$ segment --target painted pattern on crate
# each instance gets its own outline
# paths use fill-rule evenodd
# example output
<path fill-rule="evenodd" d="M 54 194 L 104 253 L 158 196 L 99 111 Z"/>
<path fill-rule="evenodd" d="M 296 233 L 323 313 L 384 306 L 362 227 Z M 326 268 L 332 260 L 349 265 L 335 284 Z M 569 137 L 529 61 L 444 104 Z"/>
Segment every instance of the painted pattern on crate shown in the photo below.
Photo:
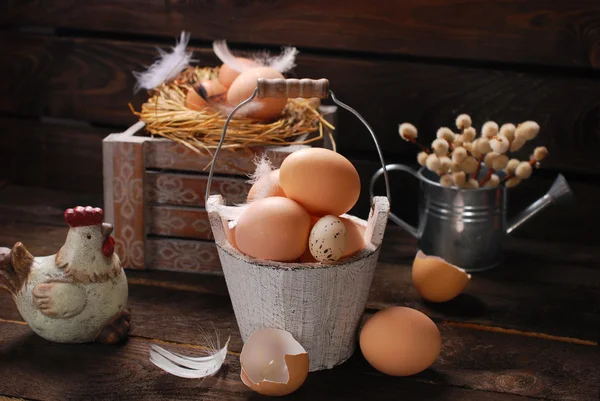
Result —
<path fill-rule="evenodd" d="M 144 222 L 143 199 L 143 167 L 142 144 L 131 142 L 114 142 L 114 190 L 115 250 L 121 259 L 122 265 L 128 268 L 144 269 Z"/>
<path fill-rule="evenodd" d="M 221 266 L 215 242 L 192 240 L 188 240 L 164 238 L 152 238 L 147 240 L 148 245 L 147 258 L 147 267 L 150 269 L 180 271 L 181 272 L 222 274 Z"/>
<path fill-rule="evenodd" d="M 214 239 L 210 225 L 208 215 L 206 211 L 202 209 L 195 209 L 167 206 L 149 206 L 147 216 L 149 234 L 174 237 L 195 239 L 210 240 Z"/>
<path fill-rule="evenodd" d="M 146 141 L 146 167 L 208 173 L 212 157 L 210 154 L 196 152 L 175 142 L 163 140 Z M 239 175 L 244 176 L 254 171 L 255 165 L 253 161 L 255 157 L 259 156 L 265 151 L 264 148 L 255 147 L 257 148 L 250 148 L 233 150 L 223 149 L 219 156 L 215 166 L 215 173 Z M 267 155 L 275 167 L 278 167 L 288 154 L 286 151 L 275 151 L 267 150 Z"/>
<path fill-rule="evenodd" d="M 163 204 L 193 206 L 203 207 L 208 176 L 176 173 L 160 173 L 151 171 L 146 173 L 147 202 L 157 204 Z M 212 184 L 212 192 L 220 193 L 230 203 L 240 203 L 245 202 L 250 185 L 242 178 L 214 177 Z"/>

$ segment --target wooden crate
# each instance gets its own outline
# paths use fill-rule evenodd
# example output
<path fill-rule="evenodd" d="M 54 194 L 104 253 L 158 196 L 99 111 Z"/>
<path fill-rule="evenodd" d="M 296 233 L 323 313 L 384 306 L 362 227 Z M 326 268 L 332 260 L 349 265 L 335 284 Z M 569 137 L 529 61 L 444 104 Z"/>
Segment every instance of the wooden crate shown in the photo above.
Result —
<path fill-rule="evenodd" d="M 204 199 L 211 156 L 206 154 L 201 155 L 186 147 L 170 140 L 148 136 L 144 129 L 145 124 L 140 121 L 123 132 L 109 135 L 103 141 L 103 160 L 105 220 L 113 224 L 116 250 L 125 268 L 167 270 L 202 273 L 222 273 L 208 217 L 204 205 Z M 288 154 L 297 147 L 255 147 L 233 151 L 222 150 L 216 163 L 212 186 L 213 191 L 221 194 L 227 202 L 244 202 L 249 188 L 247 175 L 254 170 L 253 158 L 265 152 L 275 166 L 279 166 Z M 333 106 L 322 106 L 321 111 L 327 120 L 335 125 L 337 108 Z M 328 137 L 310 145 L 332 147 Z"/>

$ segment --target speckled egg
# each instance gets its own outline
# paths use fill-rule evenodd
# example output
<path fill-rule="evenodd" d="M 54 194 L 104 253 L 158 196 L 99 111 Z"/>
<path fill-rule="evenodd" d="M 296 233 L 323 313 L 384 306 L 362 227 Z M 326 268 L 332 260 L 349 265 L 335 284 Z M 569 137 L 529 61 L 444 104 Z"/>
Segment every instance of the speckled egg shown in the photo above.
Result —
<path fill-rule="evenodd" d="M 346 249 L 347 237 L 347 232 L 346 227 L 339 217 L 332 215 L 326 215 L 318 220 L 312 228 L 309 238 L 309 250 L 313 257 L 318 261 L 324 263 L 333 263 L 342 257 Z"/>

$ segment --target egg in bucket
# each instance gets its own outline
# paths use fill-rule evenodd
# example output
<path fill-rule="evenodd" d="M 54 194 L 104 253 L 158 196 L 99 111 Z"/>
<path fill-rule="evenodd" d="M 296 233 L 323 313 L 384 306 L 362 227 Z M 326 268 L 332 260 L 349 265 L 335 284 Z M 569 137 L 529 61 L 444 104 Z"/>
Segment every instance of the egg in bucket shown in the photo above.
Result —
<path fill-rule="evenodd" d="M 346 361 L 355 351 L 360 321 L 365 308 L 389 213 L 389 182 L 385 173 L 387 197 L 372 197 L 370 214 L 367 221 L 347 213 L 357 200 L 360 190 L 360 182 L 353 166 L 342 156 L 328 149 L 311 148 L 318 154 L 312 159 L 299 151 L 291 153 L 282 165 L 280 173 L 281 188 L 287 197 L 277 196 L 250 203 L 237 222 L 240 226 L 232 233 L 232 227 L 223 212 L 227 208 L 221 195 L 209 195 L 215 162 L 226 134 L 228 124 L 237 110 L 257 98 L 326 98 L 330 96 L 336 104 L 354 114 L 368 129 L 374 141 L 384 170 L 385 164 L 375 135 L 365 120 L 353 109 L 337 100 L 326 79 L 268 79 L 260 78 L 252 95 L 233 109 L 225 122 L 221 139 L 210 168 L 206 193 L 206 206 L 236 319 L 244 342 L 257 330 L 271 328 L 288 331 L 306 350 L 309 357 L 309 371 L 329 369 Z M 264 244 L 257 240 L 261 234 L 256 230 L 256 238 L 242 236 L 237 230 L 252 230 L 252 224 L 271 224 L 274 230 L 283 223 L 274 218 L 267 222 L 256 203 L 265 201 L 265 207 L 276 208 L 295 229 L 286 235 L 300 238 L 306 243 L 300 248 L 278 249 L 271 253 L 260 249 Z M 327 190 L 319 190 L 310 179 L 308 170 L 315 174 L 322 170 L 324 162 L 331 155 L 336 171 L 347 174 L 339 183 L 326 181 Z M 360 244 L 356 253 L 344 257 L 347 252 L 333 248 L 342 230 L 345 234 L 344 250 L 350 244 Z M 335 258 L 317 247 L 326 243 L 317 241 L 331 241 L 331 253 L 336 253 Z M 329 235 L 314 237 L 315 230 L 329 231 Z M 298 180 L 302 184 L 295 187 L 288 182 Z M 285 240 L 273 237 L 275 241 Z"/>

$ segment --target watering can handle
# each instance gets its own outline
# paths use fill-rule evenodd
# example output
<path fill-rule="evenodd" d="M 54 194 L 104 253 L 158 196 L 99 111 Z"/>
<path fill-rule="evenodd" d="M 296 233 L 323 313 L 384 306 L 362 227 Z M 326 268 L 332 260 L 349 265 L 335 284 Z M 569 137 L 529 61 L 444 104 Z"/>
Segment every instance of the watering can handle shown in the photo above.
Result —
<path fill-rule="evenodd" d="M 389 181 L 386 167 L 381 150 L 375 134 L 372 129 L 363 117 L 356 111 L 349 106 L 339 101 L 331 90 L 329 90 L 329 81 L 326 79 L 269 79 L 259 78 L 257 81 L 257 86 L 250 97 L 239 104 L 232 110 L 227 118 L 223 128 L 222 136 L 213 156 L 209 172 L 205 195 L 205 202 L 207 205 L 210 194 L 211 184 L 217 157 L 225 139 L 227 128 L 234 114 L 241 108 L 256 98 L 264 98 L 268 97 L 279 98 L 299 97 L 308 98 L 316 97 L 323 98 L 331 97 L 334 103 L 355 115 L 366 127 L 369 131 L 375 144 L 379 157 L 382 166 L 380 170 L 385 178 L 386 193 L 388 201 L 391 205 L 391 194 Z"/>
<path fill-rule="evenodd" d="M 395 223 L 403 228 L 414 237 L 418 239 L 420 238 L 420 234 L 418 229 L 402 220 L 390 211 L 389 214 L 389 219 Z M 419 180 L 420 180 L 417 171 L 405 165 L 401 164 L 391 164 L 384 167 L 389 171 L 393 171 L 397 170 L 405 172 L 410 174 Z M 379 168 L 372 177 L 370 183 L 370 198 L 372 199 L 374 196 L 373 190 L 376 182 L 379 177 L 383 174 L 384 168 Z"/>

